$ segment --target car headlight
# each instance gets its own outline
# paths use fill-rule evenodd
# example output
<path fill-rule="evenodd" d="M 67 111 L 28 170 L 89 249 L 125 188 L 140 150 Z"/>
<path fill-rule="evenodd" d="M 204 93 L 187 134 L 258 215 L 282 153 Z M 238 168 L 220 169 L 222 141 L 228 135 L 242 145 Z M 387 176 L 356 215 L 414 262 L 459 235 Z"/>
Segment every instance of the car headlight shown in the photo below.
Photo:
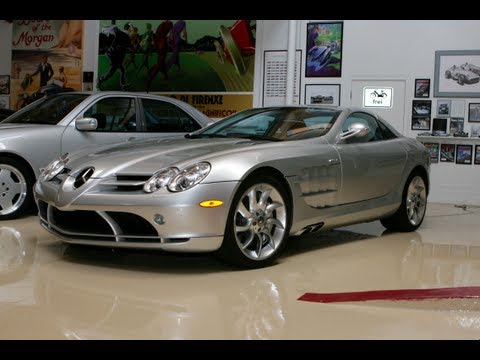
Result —
<path fill-rule="evenodd" d="M 209 174 L 211 167 L 210 163 L 204 162 L 200 162 L 195 164 L 191 165 L 184 169 L 170 181 L 168 185 L 168 189 L 173 192 L 178 192 L 186 190 L 196 185 L 200 182 Z"/>
<path fill-rule="evenodd" d="M 174 167 L 170 168 L 164 169 L 157 172 L 145 183 L 143 188 L 145 192 L 150 193 L 154 192 L 168 185 L 168 184 L 172 179 L 174 177 L 179 173 L 179 169 Z"/>
<path fill-rule="evenodd" d="M 43 170 L 39 176 L 39 181 L 48 181 L 52 179 L 62 171 L 67 163 L 69 159 L 68 158 L 68 153 L 64 153 L 60 158 L 54 160 L 44 169 Z"/>
<path fill-rule="evenodd" d="M 187 167 L 181 171 L 178 168 L 174 167 L 163 169 L 157 172 L 145 183 L 143 188 L 145 192 L 150 193 L 157 191 L 163 187 L 167 187 L 169 191 L 178 192 L 186 190 L 196 185 L 206 177 L 210 171 L 211 165 L 206 162 L 200 162 L 195 164 L 194 164 Z"/>

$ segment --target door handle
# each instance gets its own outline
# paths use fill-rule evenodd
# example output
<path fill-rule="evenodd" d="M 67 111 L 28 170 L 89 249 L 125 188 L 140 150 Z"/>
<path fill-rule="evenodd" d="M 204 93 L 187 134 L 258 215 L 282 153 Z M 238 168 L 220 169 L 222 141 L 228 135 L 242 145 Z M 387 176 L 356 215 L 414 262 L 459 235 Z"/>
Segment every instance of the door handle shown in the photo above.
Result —
<path fill-rule="evenodd" d="M 329 159 L 328 161 L 329 165 L 333 165 L 341 163 L 340 162 L 338 158 L 333 158 L 335 159 Z"/>

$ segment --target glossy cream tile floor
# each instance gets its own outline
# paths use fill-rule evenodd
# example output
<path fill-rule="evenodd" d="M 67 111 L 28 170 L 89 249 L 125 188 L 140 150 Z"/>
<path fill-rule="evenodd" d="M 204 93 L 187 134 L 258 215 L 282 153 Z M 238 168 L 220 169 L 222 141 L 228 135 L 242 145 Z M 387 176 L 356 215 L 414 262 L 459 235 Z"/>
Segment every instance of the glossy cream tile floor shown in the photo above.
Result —
<path fill-rule="evenodd" d="M 117 251 L 101 248 L 66 246 L 41 228 L 36 216 L 0 223 L 0 339 L 480 339 L 480 299 L 461 299 L 416 301 L 372 301 L 328 304 L 299 301 L 298 297 L 307 292 L 341 292 L 394 289 L 480 286 L 480 207 L 461 208 L 445 204 L 429 204 L 425 221 L 417 232 L 407 234 L 387 233 L 378 221 L 307 236 L 290 242 L 285 253 L 273 267 L 255 270 L 238 270 L 226 265 L 207 255 L 178 255 L 155 252 Z"/>

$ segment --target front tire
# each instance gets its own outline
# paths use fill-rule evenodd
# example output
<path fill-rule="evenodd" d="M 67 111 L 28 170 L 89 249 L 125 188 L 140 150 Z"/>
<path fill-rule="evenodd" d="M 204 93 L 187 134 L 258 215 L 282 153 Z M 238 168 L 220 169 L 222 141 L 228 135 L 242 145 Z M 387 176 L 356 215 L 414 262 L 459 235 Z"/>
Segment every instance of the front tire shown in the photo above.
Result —
<path fill-rule="evenodd" d="M 26 166 L 19 162 L 7 157 L 0 157 L 0 220 L 5 220 L 18 218 L 20 216 L 30 209 L 33 203 L 33 188 L 34 180 L 29 170 Z"/>
<path fill-rule="evenodd" d="M 233 200 L 229 213 L 222 245 L 218 251 L 218 255 L 224 260 L 230 263 L 244 267 L 258 268 L 270 265 L 279 255 L 285 246 L 288 237 L 291 224 L 290 203 L 286 191 L 281 183 L 271 176 L 261 175 L 247 179 L 239 188 Z"/>
<path fill-rule="evenodd" d="M 422 223 L 425 215 L 427 203 L 427 190 L 424 178 L 416 172 L 408 178 L 403 192 L 401 205 L 397 211 L 392 216 L 380 220 L 383 226 L 390 230 L 402 232 L 408 232 L 415 231 Z"/>

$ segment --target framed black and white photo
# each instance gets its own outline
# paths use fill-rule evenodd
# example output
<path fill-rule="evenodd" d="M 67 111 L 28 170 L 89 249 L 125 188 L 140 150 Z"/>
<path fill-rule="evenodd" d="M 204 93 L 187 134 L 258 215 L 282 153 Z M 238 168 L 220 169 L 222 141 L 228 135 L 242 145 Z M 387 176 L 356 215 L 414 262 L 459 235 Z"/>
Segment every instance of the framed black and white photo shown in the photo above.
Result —
<path fill-rule="evenodd" d="M 480 124 L 472 124 L 470 128 L 470 136 L 473 137 L 480 137 Z"/>
<path fill-rule="evenodd" d="M 10 109 L 9 98 L 10 98 L 7 94 L 7 96 L 2 95 L 1 97 L 0 95 L 0 109 Z"/>
<path fill-rule="evenodd" d="M 480 145 L 476 145 L 475 148 L 475 153 L 474 164 L 480 165 Z"/>
<path fill-rule="evenodd" d="M 480 103 L 469 103 L 469 109 L 468 118 L 468 122 L 480 122 Z"/>
<path fill-rule="evenodd" d="M 306 52 L 305 77 L 341 77 L 342 73 L 342 59 L 343 37 L 343 22 L 312 22 L 307 24 L 307 37 Z"/>
<path fill-rule="evenodd" d="M 412 116 L 430 116 L 431 114 L 431 100 L 413 100 L 412 103 Z"/>
<path fill-rule="evenodd" d="M 456 164 L 472 164 L 472 150 L 473 146 L 469 145 L 457 144 L 456 147 Z"/>
<path fill-rule="evenodd" d="M 455 144 L 441 144 L 440 149 L 440 161 L 443 162 L 452 162 L 452 164 L 455 160 Z"/>
<path fill-rule="evenodd" d="M 10 92 L 10 76 L 8 75 L 0 75 L 0 94 L 4 95 L 5 94 L 9 94 Z"/>
<path fill-rule="evenodd" d="M 451 117 L 450 120 L 450 135 L 454 136 L 453 135 L 462 133 L 464 130 L 464 118 Z"/>
<path fill-rule="evenodd" d="M 430 159 L 432 163 L 437 163 L 439 158 L 439 144 L 437 143 L 424 142 L 423 144 L 429 152 L 430 154 Z"/>
<path fill-rule="evenodd" d="M 340 106 L 340 84 L 305 84 L 305 104 L 309 105 L 314 104 L 329 105 Z"/>
<path fill-rule="evenodd" d="M 480 50 L 443 50 L 435 52 L 434 88 L 434 97 L 480 97 Z"/>
<path fill-rule="evenodd" d="M 451 104 L 451 100 L 437 100 L 437 117 L 449 117 L 450 115 Z"/>
<path fill-rule="evenodd" d="M 430 116 L 412 116 L 412 120 L 411 129 L 414 130 L 430 130 L 430 126 L 431 118 Z"/>
<path fill-rule="evenodd" d="M 430 79 L 415 79 L 415 88 L 414 97 L 417 98 L 428 98 L 430 95 Z"/>

